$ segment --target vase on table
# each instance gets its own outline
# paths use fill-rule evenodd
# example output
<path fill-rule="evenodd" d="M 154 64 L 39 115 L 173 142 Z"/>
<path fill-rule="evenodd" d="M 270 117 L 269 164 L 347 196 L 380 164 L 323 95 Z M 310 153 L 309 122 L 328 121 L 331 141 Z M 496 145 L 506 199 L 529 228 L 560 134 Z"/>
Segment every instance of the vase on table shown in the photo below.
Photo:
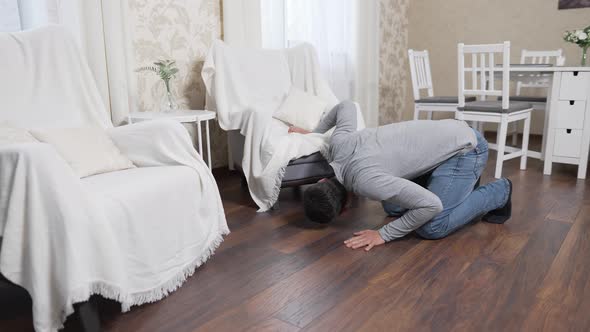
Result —
<path fill-rule="evenodd" d="M 169 82 L 170 81 L 165 81 L 166 88 L 166 92 L 162 100 L 161 107 L 161 111 L 166 112 L 171 112 L 175 111 L 179 109 L 179 105 L 176 101 L 176 99 L 170 89 Z"/>
<path fill-rule="evenodd" d="M 563 39 L 567 42 L 575 44 L 582 48 L 582 53 L 581 66 L 586 66 L 588 62 L 587 57 L 587 52 L 590 45 L 590 26 L 582 29 L 566 31 L 564 34 Z"/>

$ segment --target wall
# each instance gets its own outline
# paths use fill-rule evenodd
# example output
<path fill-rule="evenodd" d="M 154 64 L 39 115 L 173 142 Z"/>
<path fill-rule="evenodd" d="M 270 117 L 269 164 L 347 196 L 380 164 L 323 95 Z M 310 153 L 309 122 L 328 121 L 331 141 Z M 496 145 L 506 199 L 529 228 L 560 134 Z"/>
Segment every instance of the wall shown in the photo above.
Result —
<path fill-rule="evenodd" d="M 407 83 L 409 79 L 409 71 L 407 71 L 408 19 L 408 10 L 410 6 L 410 0 L 380 0 L 380 32 L 381 36 L 380 57 L 379 98 L 379 124 L 385 124 L 401 121 L 403 116 L 403 110 L 407 108 L 407 96 L 409 91 Z"/>
<path fill-rule="evenodd" d="M 179 75 L 171 81 L 171 87 L 182 108 L 189 109 L 203 109 L 205 102 L 205 89 L 200 75 L 204 59 L 213 40 L 221 38 L 221 17 L 220 0 L 171 0 L 167 1 L 145 0 L 130 0 L 131 23 L 135 53 L 135 61 L 137 66 L 146 66 L 159 59 L 176 59 L 179 70 Z M 137 73 L 138 102 L 141 111 L 153 111 L 159 109 L 165 90 L 164 83 L 154 74 L 149 72 Z M 227 165 L 227 145 L 225 133 L 215 123 L 211 128 L 212 153 L 213 167 L 219 167 Z M 195 128 L 188 126 L 194 138 Z"/>
<path fill-rule="evenodd" d="M 558 0 L 462 0 L 444 1 L 412 0 L 408 14 L 409 24 L 409 32 L 408 43 L 410 48 L 419 49 L 428 49 L 431 55 L 431 62 L 435 95 L 457 95 L 457 73 L 456 46 L 458 42 L 471 43 L 493 43 L 511 40 L 512 62 L 519 62 L 521 49 L 542 50 L 563 48 L 566 58 L 566 64 L 579 65 L 581 50 L 576 46 L 562 41 L 562 35 L 565 30 L 583 28 L 590 25 L 590 8 L 567 10 L 557 10 Z M 412 119 L 413 107 L 409 69 L 406 64 L 407 79 L 406 84 L 408 91 L 403 119 Z M 533 131 L 538 133 L 542 131 L 542 112 L 535 112 L 533 123 Z"/>

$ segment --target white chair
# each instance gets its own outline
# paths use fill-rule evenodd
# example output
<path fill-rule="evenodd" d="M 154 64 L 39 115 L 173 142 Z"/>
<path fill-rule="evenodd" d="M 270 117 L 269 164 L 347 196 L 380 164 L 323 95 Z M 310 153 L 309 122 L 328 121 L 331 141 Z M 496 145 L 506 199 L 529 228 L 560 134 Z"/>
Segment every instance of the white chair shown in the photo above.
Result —
<path fill-rule="evenodd" d="M 510 42 L 505 42 L 501 44 L 471 45 L 458 44 L 458 75 L 459 106 L 456 114 L 457 119 L 466 121 L 498 123 L 497 144 L 498 154 L 496 164 L 495 177 L 500 179 L 504 161 L 519 157 L 521 158 L 520 169 L 526 169 L 531 114 L 532 108 L 529 103 L 521 102 L 511 102 L 509 95 Z M 508 124 L 522 120 L 524 123 L 523 140 L 521 149 L 505 155 L 506 149 L 506 143 Z M 502 82 L 501 89 L 497 90 L 495 86 L 494 75 L 496 71 L 501 71 Z M 480 96 L 481 100 L 473 102 L 465 102 L 466 95 Z M 466 89 L 466 73 L 470 75 L 472 84 L 470 89 Z M 502 66 L 497 68 L 495 61 L 496 54 L 502 57 Z M 502 100 L 485 100 L 489 97 L 502 97 Z M 470 67 L 466 67 L 466 58 L 470 63 Z"/>
<path fill-rule="evenodd" d="M 456 112 L 458 104 L 458 97 L 454 96 L 434 96 L 431 71 L 428 51 L 415 51 L 411 49 L 408 51 L 414 98 L 415 107 L 414 116 L 414 120 L 418 120 L 421 112 L 427 112 L 427 119 L 431 120 L 433 116 L 433 112 Z M 421 96 L 421 90 L 426 90 L 426 96 Z M 475 101 L 476 97 L 469 97 L 467 101 Z"/>
<path fill-rule="evenodd" d="M 545 111 L 546 108 L 547 96 L 534 96 L 522 95 L 522 90 L 523 88 L 527 90 L 534 89 L 536 90 L 541 89 L 547 91 L 551 83 L 551 78 L 547 75 L 536 74 L 535 77 L 528 80 L 518 80 L 516 83 L 515 95 L 509 98 L 513 101 L 521 101 L 531 103 L 534 110 L 541 111 Z M 539 51 L 522 50 L 521 53 L 520 64 L 547 65 L 553 65 L 562 66 L 565 62 L 562 49 L 557 50 Z M 513 146 L 517 144 L 518 130 L 518 125 L 516 122 L 511 125 L 512 141 Z"/>

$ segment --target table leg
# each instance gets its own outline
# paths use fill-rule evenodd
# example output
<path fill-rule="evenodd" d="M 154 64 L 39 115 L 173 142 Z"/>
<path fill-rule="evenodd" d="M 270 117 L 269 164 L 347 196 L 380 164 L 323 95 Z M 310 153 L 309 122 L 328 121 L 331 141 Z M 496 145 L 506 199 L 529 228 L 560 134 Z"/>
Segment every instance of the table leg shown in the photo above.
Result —
<path fill-rule="evenodd" d="M 202 136 L 201 121 L 197 121 L 197 133 L 198 139 L 199 153 L 201 156 L 202 159 L 203 157 L 202 140 Z"/>
<path fill-rule="evenodd" d="M 550 113 L 553 108 L 552 101 L 553 95 L 553 90 L 557 90 L 557 87 L 552 87 L 555 81 L 555 72 L 550 79 L 549 89 L 547 89 L 547 100 L 545 104 L 544 117 L 544 121 L 542 141 L 541 156 L 541 160 L 545 159 L 547 141 L 549 128 L 549 123 Z"/>
<path fill-rule="evenodd" d="M 544 159 L 544 168 L 543 173 L 546 175 L 550 175 L 552 171 L 553 153 L 555 134 L 555 125 L 556 117 L 555 113 L 558 106 L 557 98 L 559 97 L 561 77 L 561 72 L 556 72 L 553 74 L 551 88 L 548 92 L 548 100 L 546 105 L 543 141 L 542 156 Z"/>
<path fill-rule="evenodd" d="M 207 151 L 208 165 L 211 170 L 212 168 L 212 160 L 211 156 L 210 139 L 209 120 L 207 120 L 206 123 L 206 131 L 207 147 Z"/>

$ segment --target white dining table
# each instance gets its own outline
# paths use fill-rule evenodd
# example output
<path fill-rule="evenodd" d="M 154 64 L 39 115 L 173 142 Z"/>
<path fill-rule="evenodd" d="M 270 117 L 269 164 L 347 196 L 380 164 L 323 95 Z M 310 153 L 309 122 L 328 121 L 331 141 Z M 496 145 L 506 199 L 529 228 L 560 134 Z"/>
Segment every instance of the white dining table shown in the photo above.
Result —
<path fill-rule="evenodd" d="M 588 160 L 588 152 L 590 148 L 590 67 L 561 66 L 520 64 L 510 64 L 510 80 L 531 83 L 549 79 L 551 82 L 547 97 L 542 148 L 542 152 L 529 151 L 528 156 L 544 160 L 544 174 L 551 175 L 552 163 L 554 162 L 578 165 L 578 178 L 585 179 Z M 494 72 L 495 79 L 501 78 L 502 71 Z"/>

